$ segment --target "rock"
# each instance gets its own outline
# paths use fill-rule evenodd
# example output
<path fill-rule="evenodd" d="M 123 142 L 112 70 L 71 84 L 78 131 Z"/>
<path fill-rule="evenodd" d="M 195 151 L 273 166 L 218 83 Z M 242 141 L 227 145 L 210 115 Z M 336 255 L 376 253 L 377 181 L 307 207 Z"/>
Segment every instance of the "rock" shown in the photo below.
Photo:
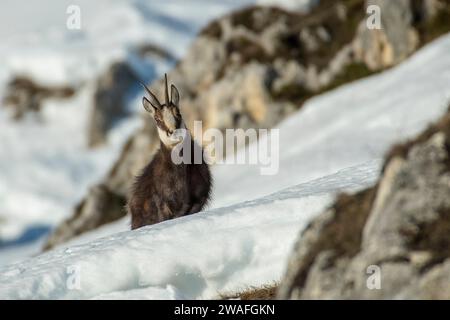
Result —
<path fill-rule="evenodd" d="M 394 147 L 386 161 L 382 175 L 376 186 L 353 195 L 343 195 L 338 198 L 334 205 L 317 218 L 302 232 L 289 262 L 286 274 L 279 289 L 278 298 L 285 299 L 450 299 L 450 221 L 450 168 L 450 110 L 441 120 L 409 143 Z M 379 272 L 380 288 L 371 287 L 374 271 Z"/>
<path fill-rule="evenodd" d="M 54 98 L 63 99 L 71 97 L 75 92 L 74 88 L 67 86 L 46 86 L 35 83 L 32 79 L 21 76 L 16 76 L 9 82 L 7 86 L 3 103 L 7 106 L 13 108 L 13 117 L 15 120 L 19 120 L 28 113 L 37 113 L 41 110 L 42 104 L 46 99 Z"/>
<path fill-rule="evenodd" d="M 414 12 L 414 26 L 418 30 L 421 46 L 450 31 L 449 17 L 450 13 L 450 2 L 447 0 L 424 0 L 420 1 L 412 1 Z"/>
<path fill-rule="evenodd" d="M 392 66 L 401 62 L 411 54 L 419 47 L 435 38 L 438 34 L 442 34 L 450 30 L 448 22 L 450 5 L 449 1 L 431 0 L 421 0 L 417 1 L 409 0 L 398 0 L 394 1 L 378 0 L 366 0 L 366 7 L 374 5 L 380 8 L 381 22 L 381 29 L 377 29 L 371 30 L 367 27 L 366 20 L 362 20 L 358 28 L 358 33 L 353 42 L 353 48 L 355 57 L 357 61 L 365 63 L 372 70 L 380 70 Z"/>
<path fill-rule="evenodd" d="M 112 64 L 104 74 L 98 79 L 93 99 L 88 131 L 88 143 L 89 147 L 94 147 L 103 144 L 106 140 L 106 136 L 108 132 L 116 122 L 124 117 L 128 114 L 126 106 L 126 101 L 127 95 L 132 87 L 139 85 L 138 78 L 129 65 L 125 62 L 117 62 Z"/>
<path fill-rule="evenodd" d="M 368 0 L 366 6 L 374 5 L 380 8 L 381 22 L 381 29 L 370 30 L 366 25 L 366 21 L 362 22 L 359 27 L 359 35 L 354 43 L 356 56 L 366 63 L 370 69 L 376 70 L 388 67 L 398 63 L 407 57 L 418 47 L 419 41 L 417 32 L 413 27 L 413 11 L 409 0 L 388 1 L 380 0 Z"/>
<path fill-rule="evenodd" d="M 152 43 L 147 43 L 145 44 L 139 45 L 135 50 L 139 56 L 145 59 L 159 59 L 163 60 L 174 61 L 176 60 L 174 56 L 167 50 L 163 48 Z"/>
<path fill-rule="evenodd" d="M 143 129 L 136 134 L 130 137 L 124 147 L 118 160 L 105 179 L 105 183 L 109 188 L 122 196 L 127 196 L 131 186 L 134 181 L 133 177 L 139 173 L 153 156 L 159 147 L 160 142 L 157 136 L 156 128 L 150 124 L 150 120 L 147 115 L 146 124 Z"/>
<path fill-rule="evenodd" d="M 44 250 L 49 249 L 70 239 L 77 235 L 94 229 L 100 225 L 116 220 L 124 215 L 126 200 L 124 197 L 113 192 L 105 185 L 92 187 L 86 199 L 83 200 L 76 208 L 73 217 L 63 222 L 52 234 L 45 244 Z"/>

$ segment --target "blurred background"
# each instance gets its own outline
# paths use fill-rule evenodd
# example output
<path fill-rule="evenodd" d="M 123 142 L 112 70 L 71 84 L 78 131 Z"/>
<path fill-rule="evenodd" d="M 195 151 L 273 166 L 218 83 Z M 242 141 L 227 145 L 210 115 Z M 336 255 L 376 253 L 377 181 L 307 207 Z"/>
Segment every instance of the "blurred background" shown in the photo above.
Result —
<path fill-rule="evenodd" d="M 64 243 L 76 236 L 122 218 L 127 194 L 133 177 L 151 157 L 158 145 L 155 128 L 141 113 L 142 82 L 148 83 L 155 92 L 161 94 L 161 78 L 165 71 L 180 90 L 182 111 L 190 126 L 195 119 L 202 119 L 206 128 L 272 128 L 298 111 L 307 100 L 351 82 L 387 70 L 409 58 L 417 50 L 450 31 L 450 1 L 440 0 L 407 1 L 323 0 L 114 0 L 83 1 L 67 0 L 17 1 L 3 0 L 0 4 L 0 223 L 0 265 L 12 262 Z M 227 181 L 218 182 L 214 206 L 225 205 L 263 195 L 317 176 L 312 166 L 307 174 L 297 176 L 287 168 L 275 184 L 263 183 L 259 189 L 243 188 L 247 192 L 228 190 Z M 375 3 L 381 10 L 381 28 L 374 31 L 367 27 L 367 6 Z M 449 89 L 438 86 L 437 97 L 446 98 Z M 373 153 L 382 152 L 374 144 Z"/>

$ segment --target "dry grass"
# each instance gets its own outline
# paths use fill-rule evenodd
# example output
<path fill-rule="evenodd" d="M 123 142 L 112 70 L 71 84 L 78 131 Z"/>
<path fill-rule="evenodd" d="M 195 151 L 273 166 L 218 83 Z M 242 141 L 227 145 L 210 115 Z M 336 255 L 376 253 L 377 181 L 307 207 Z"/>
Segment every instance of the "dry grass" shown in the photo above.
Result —
<path fill-rule="evenodd" d="M 264 285 L 260 287 L 256 287 L 252 286 L 237 292 L 231 293 L 220 293 L 218 298 L 225 300 L 233 299 L 248 300 L 271 300 L 275 299 L 276 293 L 279 285 L 278 281 L 273 283 Z"/>

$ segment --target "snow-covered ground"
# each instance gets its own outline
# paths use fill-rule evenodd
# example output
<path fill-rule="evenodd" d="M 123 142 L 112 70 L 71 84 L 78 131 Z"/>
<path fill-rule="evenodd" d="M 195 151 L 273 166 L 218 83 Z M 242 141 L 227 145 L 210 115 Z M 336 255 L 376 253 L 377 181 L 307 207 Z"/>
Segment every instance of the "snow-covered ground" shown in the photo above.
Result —
<path fill-rule="evenodd" d="M 260 285 L 262 281 L 278 280 L 283 272 L 284 262 L 291 249 L 292 241 L 301 227 L 330 200 L 336 189 L 353 190 L 372 182 L 377 174 L 377 165 L 373 163 L 345 170 L 324 178 L 284 190 L 260 199 L 208 211 L 198 215 L 189 216 L 136 230 L 115 234 L 83 244 L 57 250 L 1 270 L 0 277 L 0 298 L 28 299 L 117 298 L 143 298 L 164 299 L 183 298 L 192 299 L 217 297 L 219 293 L 232 292 L 238 288 L 245 288 L 250 285 Z"/>
<path fill-rule="evenodd" d="M 431 43 L 398 67 L 310 100 L 298 113 L 280 124 L 280 172 L 273 176 L 260 176 L 258 167 L 225 165 L 213 168 L 216 182 L 214 208 L 202 213 L 127 232 L 128 221 L 124 219 L 83 236 L 60 248 L 20 263 L 0 268 L 0 298 L 211 298 L 220 293 L 237 290 L 247 286 L 264 284 L 280 279 L 291 247 L 298 233 L 309 220 L 330 204 L 336 192 L 354 190 L 370 185 L 377 177 L 383 155 L 391 145 L 417 133 L 441 115 L 447 107 L 450 97 L 450 34 Z"/>

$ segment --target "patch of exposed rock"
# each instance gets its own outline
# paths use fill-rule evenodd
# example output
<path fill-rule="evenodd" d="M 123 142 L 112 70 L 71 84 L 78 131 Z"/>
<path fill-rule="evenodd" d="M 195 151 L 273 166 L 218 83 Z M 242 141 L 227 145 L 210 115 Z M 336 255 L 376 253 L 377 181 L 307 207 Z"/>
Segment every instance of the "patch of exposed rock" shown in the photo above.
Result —
<path fill-rule="evenodd" d="M 88 137 L 88 143 L 89 147 L 94 147 L 105 143 L 107 134 L 114 124 L 128 114 L 127 107 L 127 99 L 132 87 L 136 87 L 139 83 L 138 77 L 126 62 L 116 62 L 109 67 L 104 74 L 101 75 L 97 81 L 92 103 L 91 114 L 89 118 Z"/>
<path fill-rule="evenodd" d="M 40 112 L 44 101 L 51 98 L 64 99 L 71 97 L 75 93 L 75 89 L 68 86 L 47 86 L 39 84 L 29 78 L 22 76 L 17 76 L 10 81 L 7 86 L 3 103 L 6 107 L 10 107 L 12 109 L 13 119 L 18 120 L 22 119 L 26 114 L 33 113 L 35 114 Z"/>
<path fill-rule="evenodd" d="M 64 242 L 80 234 L 94 229 L 98 226 L 117 220 L 123 216 L 123 212 L 122 211 L 126 203 L 126 199 L 122 196 L 113 192 L 105 185 L 99 185 L 94 187 L 89 191 L 88 195 L 75 209 L 74 215 L 69 219 L 65 221 L 60 225 L 55 230 L 48 240 L 43 250 L 49 249 L 54 244 Z M 98 212 L 108 212 L 108 215 L 99 215 Z"/>
<path fill-rule="evenodd" d="M 185 56 L 169 74 L 170 81 L 176 84 L 181 94 L 180 107 L 188 126 L 192 129 L 194 120 L 203 120 L 203 129 L 214 128 L 221 130 L 228 128 L 270 128 L 300 108 L 304 101 L 313 96 L 342 84 L 358 79 L 402 61 L 425 41 L 445 32 L 447 24 L 441 22 L 442 16 L 450 19 L 447 2 L 435 1 L 401 1 L 401 5 L 394 5 L 397 1 L 382 0 L 383 10 L 391 12 L 383 21 L 383 30 L 364 31 L 366 9 L 365 0 L 340 1 L 322 0 L 308 14 L 286 11 L 278 8 L 253 6 L 229 14 L 210 23 L 199 35 Z M 153 124 L 146 115 L 145 125 L 132 136 L 123 150 L 120 158 L 102 184 L 121 197 L 126 197 L 134 177 L 151 158 L 159 143 Z M 151 90 L 162 97 L 163 83 L 162 79 L 151 84 Z M 82 216 L 108 215 L 108 212 L 97 211 Z M 391 46 L 389 59 L 383 59 L 386 46 Z M 426 4 L 429 15 L 417 14 Z M 48 246 L 63 241 L 54 236 Z M 417 36 L 402 38 L 403 33 L 408 34 L 416 32 Z M 397 21 L 396 16 L 406 16 L 405 21 Z M 381 45 L 377 42 L 380 37 L 387 40 Z M 383 37 L 375 34 L 387 32 Z M 91 206 L 83 210 L 91 210 Z"/>
<path fill-rule="evenodd" d="M 380 179 L 376 186 L 353 195 L 343 195 L 338 198 L 334 205 L 310 223 L 302 233 L 290 258 L 286 275 L 279 289 L 278 297 L 282 299 L 450 299 L 450 110 L 441 120 L 415 139 L 405 144 L 394 147 L 387 159 Z"/>
<path fill-rule="evenodd" d="M 169 61 L 173 61 L 177 60 L 175 58 L 170 52 L 163 48 L 152 43 L 147 43 L 140 45 L 135 48 L 136 54 L 142 58 L 151 60 L 152 59 L 160 59 Z"/>
<path fill-rule="evenodd" d="M 367 26 L 367 21 L 362 21 L 358 28 L 358 35 L 353 43 L 353 50 L 356 59 L 361 61 L 372 70 L 377 70 L 389 67 L 399 63 L 405 59 L 419 47 L 427 43 L 443 33 L 450 31 L 450 27 L 448 23 L 450 11 L 450 2 L 447 0 L 398 0 L 394 1 L 378 0 L 366 0 L 366 7 L 375 6 L 379 8 L 381 24 L 381 29 L 369 29 Z"/>

